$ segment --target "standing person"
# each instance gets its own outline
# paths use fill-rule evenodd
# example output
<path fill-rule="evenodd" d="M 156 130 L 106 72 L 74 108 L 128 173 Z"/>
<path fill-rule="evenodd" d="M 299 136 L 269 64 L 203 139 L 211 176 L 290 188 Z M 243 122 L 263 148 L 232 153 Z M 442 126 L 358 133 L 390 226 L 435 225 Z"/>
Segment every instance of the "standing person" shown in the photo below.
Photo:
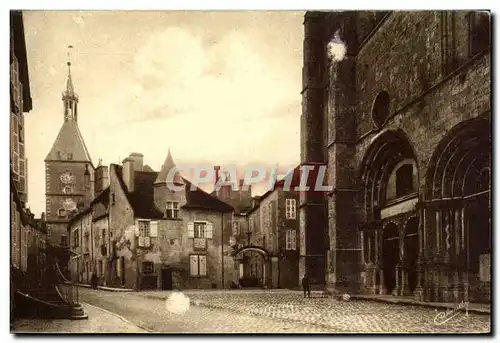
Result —
<path fill-rule="evenodd" d="M 304 298 L 306 298 L 306 293 L 308 297 L 311 298 L 310 283 L 310 281 L 307 273 L 305 273 L 303 278 L 302 281 L 302 285 L 304 294 Z"/>

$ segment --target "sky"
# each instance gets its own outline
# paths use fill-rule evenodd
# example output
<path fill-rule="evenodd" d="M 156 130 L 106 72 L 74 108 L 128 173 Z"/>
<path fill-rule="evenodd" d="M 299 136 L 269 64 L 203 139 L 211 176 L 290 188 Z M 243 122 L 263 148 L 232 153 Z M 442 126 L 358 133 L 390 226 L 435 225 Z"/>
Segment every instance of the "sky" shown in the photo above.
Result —
<path fill-rule="evenodd" d="M 94 164 L 101 158 L 103 164 L 119 163 L 132 152 L 144 153 L 144 162 L 158 172 L 170 149 L 175 162 L 181 164 L 235 165 L 239 168 L 252 164 L 290 168 L 300 163 L 300 134 L 303 22 L 303 12 L 188 12 L 184 11 L 168 12 L 136 11 L 122 12 L 100 11 L 26 11 L 24 15 L 31 92 L 34 109 L 25 116 L 28 165 L 28 205 L 35 214 L 45 211 L 45 172 L 44 161 L 63 122 L 62 96 L 67 76 L 67 46 L 71 44 L 72 77 L 75 90 L 79 94 L 78 124 Z"/>

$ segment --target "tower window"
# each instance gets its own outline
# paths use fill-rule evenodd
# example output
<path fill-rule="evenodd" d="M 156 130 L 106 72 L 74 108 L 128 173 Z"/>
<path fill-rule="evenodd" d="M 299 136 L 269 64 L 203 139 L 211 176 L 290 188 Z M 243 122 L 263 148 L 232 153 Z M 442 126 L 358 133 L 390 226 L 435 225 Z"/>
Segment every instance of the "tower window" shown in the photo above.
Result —
<path fill-rule="evenodd" d="M 72 187 L 66 186 L 63 188 L 63 193 L 67 194 L 71 194 L 72 192 Z"/>
<path fill-rule="evenodd" d="M 67 158 L 69 160 L 73 160 L 73 154 L 72 153 L 68 153 Z"/>
<path fill-rule="evenodd" d="M 389 115 L 389 94 L 385 91 L 381 91 L 377 96 L 373 104 L 372 113 L 372 119 L 375 125 L 379 127 L 383 125 L 387 119 Z"/>
<path fill-rule="evenodd" d="M 64 209 L 59 209 L 58 212 L 58 216 L 61 217 L 65 217 L 66 215 L 66 210 Z"/>
<path fill-rule="evenodd" d="M 413 164 L 405 164 L 399 168 L 396 172 L 396 196 L 399 197 L 407 195 L 412 193 L 414 189 L 413 188 Z"/>

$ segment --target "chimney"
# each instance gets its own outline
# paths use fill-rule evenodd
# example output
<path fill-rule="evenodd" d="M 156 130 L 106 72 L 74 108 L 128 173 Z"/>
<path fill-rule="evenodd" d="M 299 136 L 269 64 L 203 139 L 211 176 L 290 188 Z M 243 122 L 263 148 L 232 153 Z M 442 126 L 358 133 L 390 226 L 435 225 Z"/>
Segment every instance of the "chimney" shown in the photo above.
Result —
<path fill-rule="evenodd" d="M 220 166 L 214 166 L 215 174 L 215 182 L 216 184 L 219 180 L 220 176 Z"/>
<path fill-rule="evenodd" d="M 219 180 L 220 176 L 220 166 L 214 166 L 215 176 L 215 180 L 214 187 L 215 189 L 215 183 L 216 185 Z M 221 190 L 215 190 L 217 198 L 218 196 L 219 198 L 219 191 Z"/>
<path fill-rule="evenodd" d="M 143 157 L 144 155 L 140 153 L 132 153 L 128 156 L 134 161 L 134 171 L 143 171 L 144 166 L 143 163 Z"/>
<path fill-rule="evenodd" d="M 123 169 L 123 180 L 127 188 L 128 192 L 133 192 L 134 190 L 134 161 L 132 158 L 128 157 L 122 161 Z"/>

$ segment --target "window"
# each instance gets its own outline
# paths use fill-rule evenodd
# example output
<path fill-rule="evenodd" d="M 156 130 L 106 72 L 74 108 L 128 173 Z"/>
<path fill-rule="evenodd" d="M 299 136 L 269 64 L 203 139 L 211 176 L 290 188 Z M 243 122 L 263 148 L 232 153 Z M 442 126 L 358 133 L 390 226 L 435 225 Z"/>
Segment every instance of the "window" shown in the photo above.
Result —
<path fill-rule="evenodd" d="M 373 104 L 372 111 L 372 119 L 375 125 L 378 127 L 382 126 L 385 122 L 389 115 L 389 96 L 386 91 L 382 91 L 377 95 Z"/>
<path fill-rule="evenodd" d="M 78 247 L 79 245 L 79 240 L 80 242 L 79 235 L 79 229 L 76 229 L 73 233 L 73 247 Z"/>
<path fill-rule="evenodd" d="M 207 275 L 206 264 L 206 256 L 204 255 L 190 255 L 190 275 L 193 276 L 205 276 Z"/>
<path fill-rule="evenodd" d="M 166 211 L 166 217 L 169 218 L 178 218 L 178 211 L 179 213 L 178 206 L 178 202 L 167 202 Z"/>
<path fill-rule="evenodd" d="M 296 250 L 296 231 L 294 230 L 287 230 L 286 233 L 286 250 Z"/>
<path fill-rule="evenodd" d="M 143 273 L 146 274 L 150 274 L 154 272 L 154 266 L 153 262 L 143 262 Z"/>
<path fill-rule="evenodd" d="M 286 219 L 295 219 L 296 217 L 296 200 L 294 199 L 286 199 Z"/>
<path fill-rule="evenodd" d="M 98 269 L 97 273 L 99 277 L 100 276 L 104 274 L 103 261 L 101 260 L 100 259 L 98 265 Z"/>
<path fill-rule="evenodd" d="M 19 126 L 19 141 L 22 143 L 24 143 L 24 133 L 22 124 L 21 123 L 17 126 Z"/>
<path fill-rule="evenodd" d="M 62 235 L 60 238 L 61 240 L 60 244 L 65 247 L 68 246 L 68 237 L 66 235 Z"/>
<path fill-rule="evenodd" d="M 115 192 L 111 193 L 111 197 L 112 205 L 116 204 L 115 203 L 115 193 L 113 193 Z"/>
<path fill-rule="evenodd" d="M 141 247 L 150 247 L 150 223 L 149 221 L 139 220 L 138 223 L 138 246 Z"/>
<path fill-rule="evenodd" d="M 63 189 L 63 193 L 66 194 L 71 194 L 73 192 L 72 187 L 68 186 L 65 186 Z"/>
<path fill-rule="evenodd" d="M 105 244 L 106 240 L 106 229 L 102 229 L 102 243 Z"/>
<path fill-rule="evenodd" d="M 67 158 L 69 160 L 73 160 L 73 154 L 72 153 L 68 153 Z"/>
<path fill-rule="evenodd" d="M 490 13 L 485 11 L 478 11 L 469 13 L 469 45 L 470 55 L 473 56 L 477 54 L 482 51 L 487 50 L 490 46 Z"/>
<path fill-rule="evenodd" d="M 198 223 L 194 223 L 194 238 L 206 238 L 206 223 L 202 222 L 196 222 Z"/>
<path fill-rule="evenodd" d="M 413 192 L 413 164 L 405 164 L 399 168 L 396 172 L 396 196 L 399 197 L 407 195 Z"/>
<path fill-rule="evenodd" d="M 239 225 L 240 223 L 236 220 L 234 220 L 232 224 L 232 230 L 233 236 L 238 236 L 240 233 L 240 225 Z"/>

